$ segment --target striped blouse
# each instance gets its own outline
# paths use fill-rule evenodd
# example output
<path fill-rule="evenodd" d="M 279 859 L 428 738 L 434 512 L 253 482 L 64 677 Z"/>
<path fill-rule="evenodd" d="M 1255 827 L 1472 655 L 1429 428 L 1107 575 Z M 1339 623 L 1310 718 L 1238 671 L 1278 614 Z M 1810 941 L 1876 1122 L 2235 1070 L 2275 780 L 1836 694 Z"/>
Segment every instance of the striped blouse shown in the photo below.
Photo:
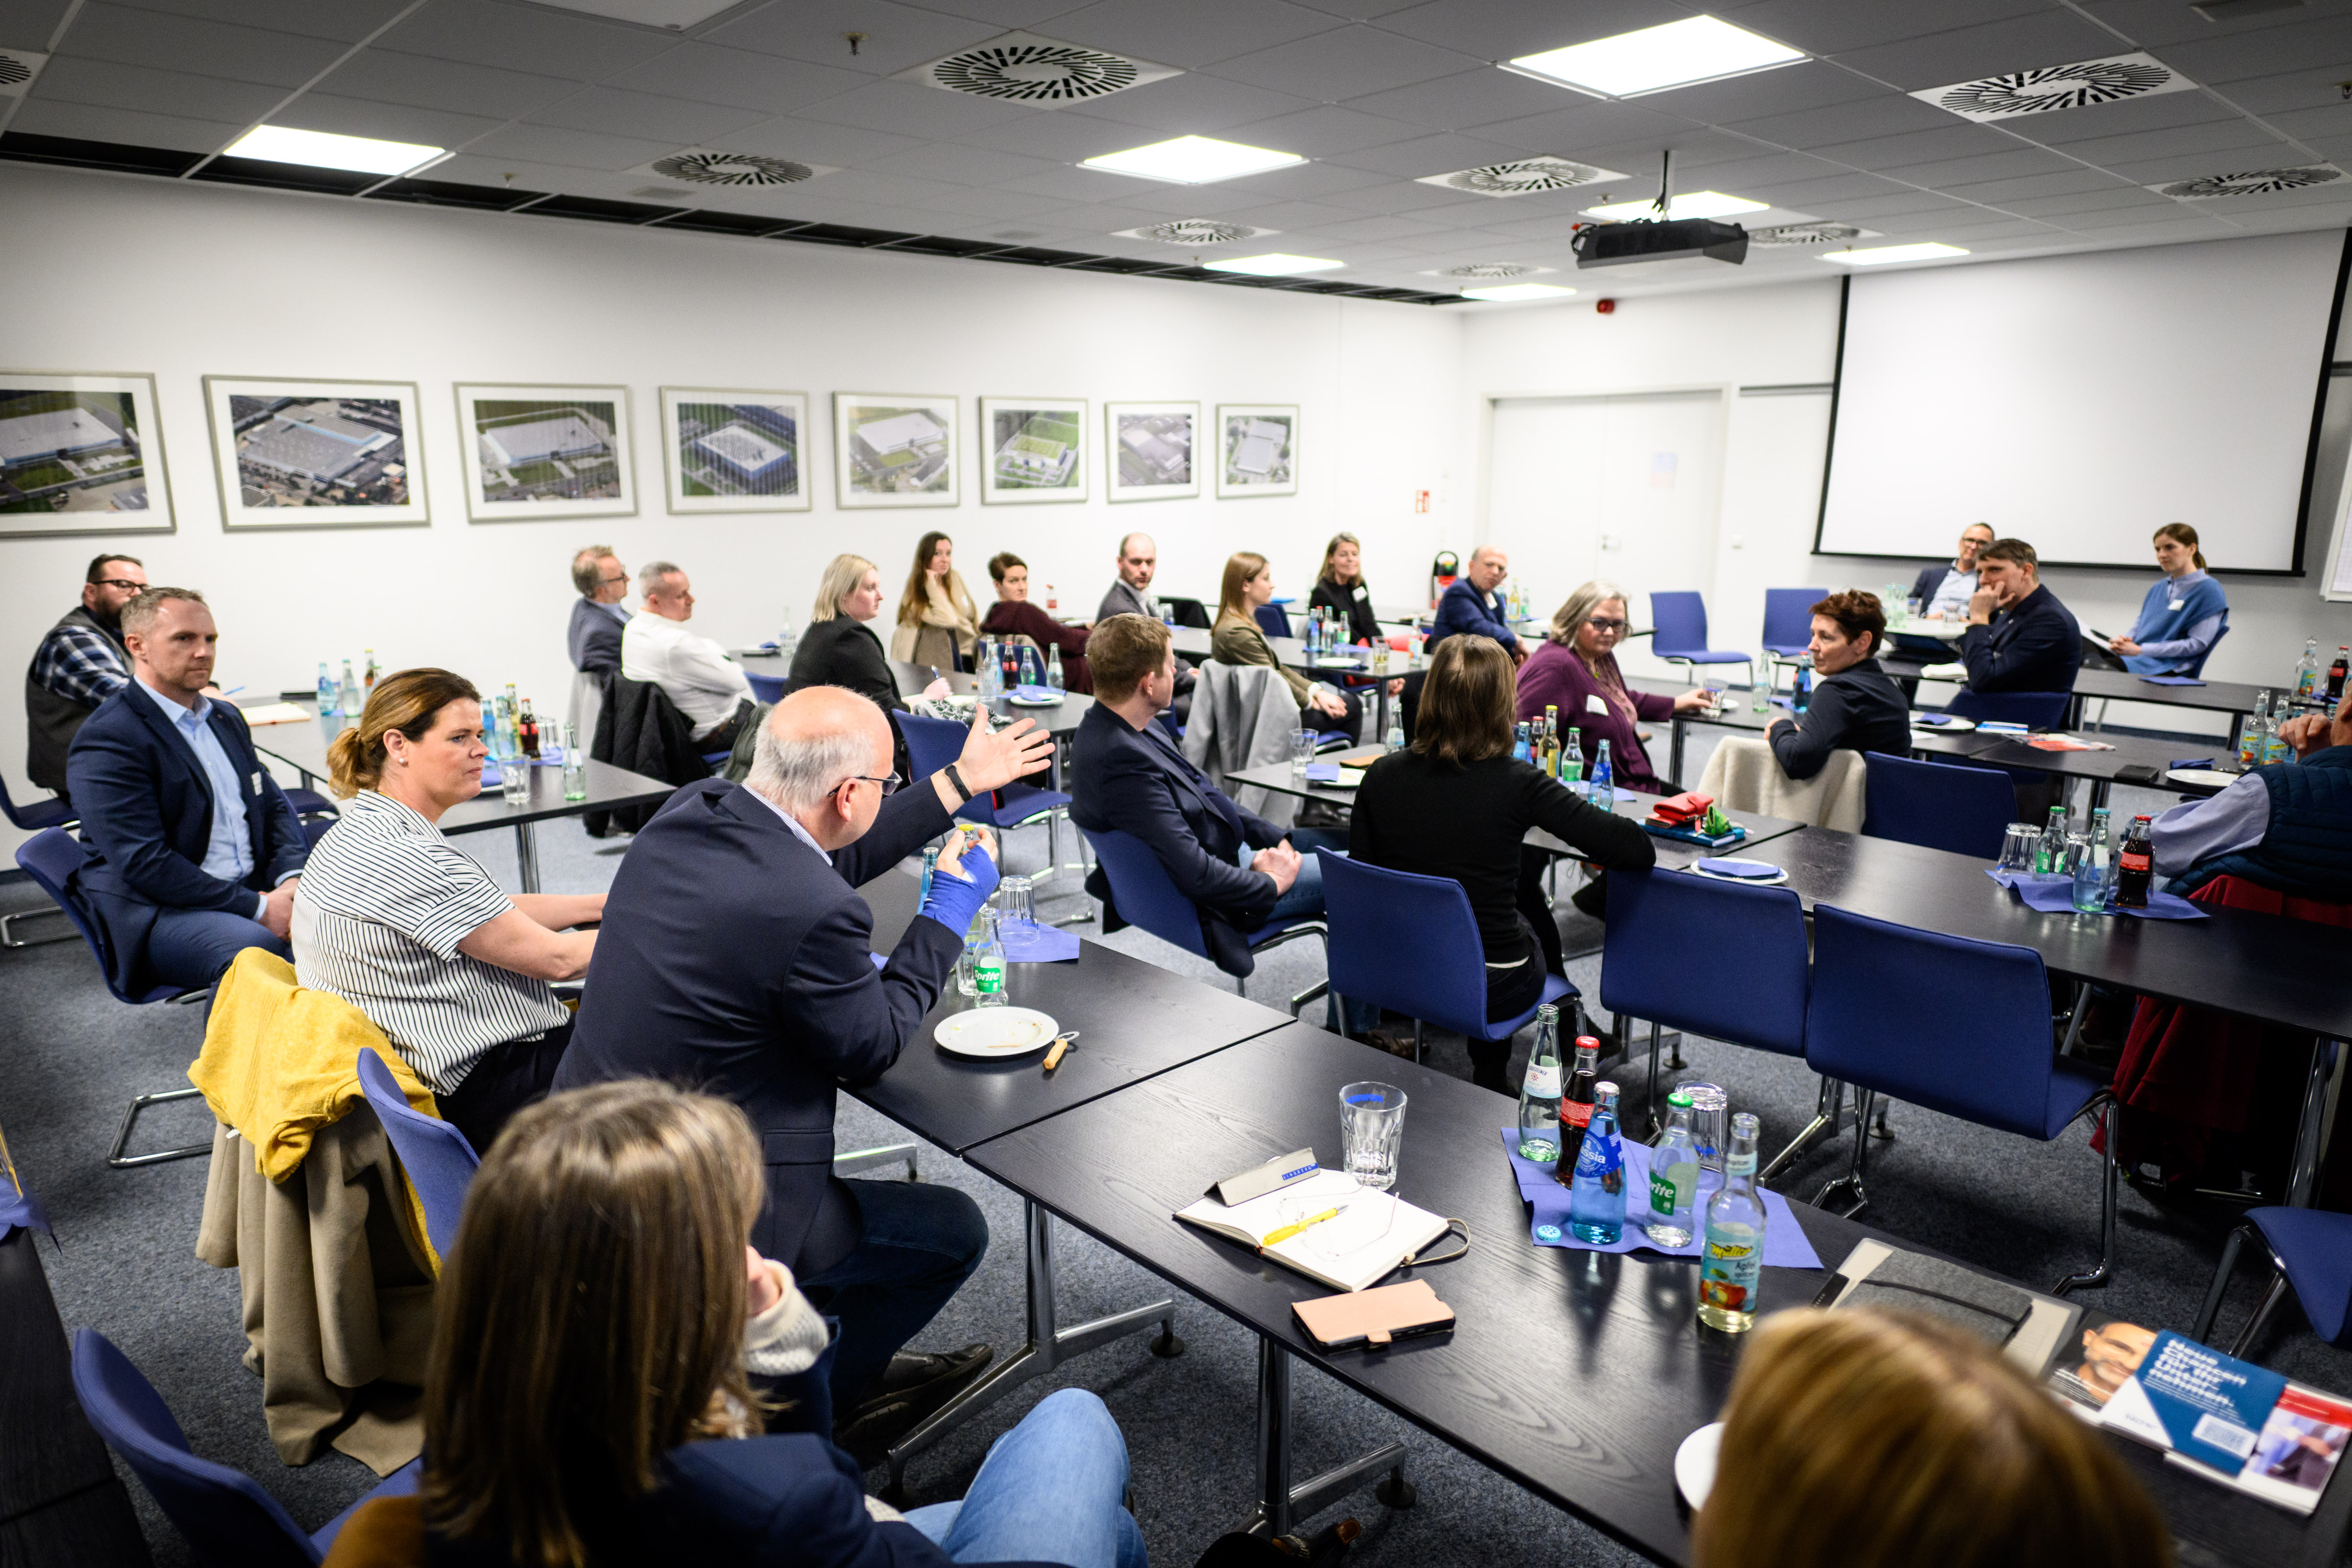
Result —
<path fill-rule="evenodd" d="M 339 994 L 361 1009 L 437 1096 L 456 1089 L 488 1049 L 508 1041 L 543 1034 L 572 1018 L 546 983 L 459 953 L 457 944 L 513 905 L 489 876 L 415 811 L 374 791 L 363 791 L 341 808 L 341 818 L 312 850 L 299 884 L 291 917 L 291 940 L 299 984 Z"/>

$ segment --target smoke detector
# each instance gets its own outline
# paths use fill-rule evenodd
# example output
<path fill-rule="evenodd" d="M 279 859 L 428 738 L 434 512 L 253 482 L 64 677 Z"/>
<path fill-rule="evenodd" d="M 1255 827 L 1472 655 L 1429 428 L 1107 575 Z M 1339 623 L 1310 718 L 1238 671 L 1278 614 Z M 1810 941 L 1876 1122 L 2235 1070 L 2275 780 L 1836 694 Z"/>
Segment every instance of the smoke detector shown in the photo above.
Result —
<path fill-rule="evenodd" d="M 2191 89 L 2196 83 L 2144 52 L 2012 72 L 1914 92 L 1908 95 L 1973 121 L 1989 121 L 2026 115 L 2052 112 Z"/>
<path fill-rule="evenodd" d="M 1013 32 L 898 74 L 898 78 L 950 91 L 1045 108 L 1094 100 L 1181 73 L 1179 69 L 1102 50 L 1065 43 L 1021 32 Z"/>
<path fill-rule="evenodd" d="M 1185 247 L 1199 247 L 1218 245 L 1263 237 L 1279 232 L 1234 223 L 1200 218 L 1181 218 L 1124 231 L 1115 231 L 1115 236 Z"/>
<path fill-rule="evenodd" d="M 2331 163 L 2251 171 L 2145 186 L 2149 191 L 2181 202 L 2299 190 L 2333 183 L 2345 178 L 2345 172 Z"/>
<path fill-rule="evenodd" d="M 1509 197 L 1578 187 L 1601 182 L 1622 181 L 1627 175 L 1559 157 L 1542 156 L 1419 178 L 1416 182 L 1494 197 Z"/>
<path fill-rule="evenodd" d="M 1420 275 L 1463 280 L 1492 280 L 1507 279 L 1553 272 L 1554 268 L 1529 264 L 1501 262 L 1476 262 L 1423 271 Z"/>
<path fill-rule="evenodd" d="M 1748 229 L 1749 241 L 1752 246 L 1783 247 L 1825 246 L 1848 242 L 1862 237 L 1877 237 L 1878 232 L 1849 225 L 1829 222 L 1802 222 Z"/>
<path fill-rule="evenodd" d="M 772 187 L 797 184 L 836 170 L 830 166 L 815 165 L 774 157 L 691 147 L 632 169 L 631 173 L 696 184 L 743 188 Z"/>
<path fill-rule="evenodd" d="M 0 99 L 22 97 L 50 58 L 47 53 L 16 49 L 0 49 Z"/>

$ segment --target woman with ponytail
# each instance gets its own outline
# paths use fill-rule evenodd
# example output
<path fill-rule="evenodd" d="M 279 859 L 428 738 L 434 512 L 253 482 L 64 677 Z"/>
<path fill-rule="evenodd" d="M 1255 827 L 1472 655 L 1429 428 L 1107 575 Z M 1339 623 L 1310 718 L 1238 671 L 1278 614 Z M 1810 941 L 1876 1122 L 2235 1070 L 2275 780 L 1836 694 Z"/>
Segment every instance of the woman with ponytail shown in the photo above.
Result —
<path fill-rule="evenodd" d="M 595 933 L 572 929 L 601 921 L 604 895 L 509 894 L 437 829 L 444 813 L 479 794 L 486 756 L 478 691 L 463 678 L 445 670 L 419 668 L 378 681 L 358 722 L 338 734 L 330 750 L 331 789 L 347 802 L 336 825 L 313 849 L 292 910 L 291 942 L 299 984 L 341 995 L 365 1014 L 435 1094 L 443 1116 L 483 1151 L 514 1111 L 544 1096 L 571 1036 L 572 1016 L 548 984 L 585 974 Z"/>
<path fill-rule="evenodd" d="M 2196 530 L 2189 524 L 2173 521 L 2158 529 L 2153 537 L 2156 558 L 2165 576 L 2148 591 L 2130 635 L 2112 639 L 2107 647 L 2126 670 L 2142 675 L 2196 673 L 2226 626 L 2228 605 L 2221 587 L 2207 573 Z"/>

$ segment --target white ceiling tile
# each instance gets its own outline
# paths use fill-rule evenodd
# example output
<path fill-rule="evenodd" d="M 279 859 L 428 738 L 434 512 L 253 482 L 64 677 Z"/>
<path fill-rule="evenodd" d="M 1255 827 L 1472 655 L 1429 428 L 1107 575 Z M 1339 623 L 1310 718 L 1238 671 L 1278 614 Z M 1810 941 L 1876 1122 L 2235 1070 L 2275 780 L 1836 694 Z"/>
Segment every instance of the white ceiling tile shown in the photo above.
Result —
<path fill-rule="evenodd" d="M 1409 180 L 1521 159 L 1528 154 L 1515 144 L 1458 134 L 1426 135 L 1339 156 L 1335 162 Z"/>
<path fill-rule="evenodd" d="M 1307 98 L 1195 72 L 1186 72 L 1087 103 L 1087 117 L 1136 126 L 1165 135 L 1195 134 L 1223 136 L 1235 125 L 1257 121 L 1313 106 Z"/>
<path fill-rule="evenodd" d="M 1860 173 L 1835 173 L 1811 179 L 1760 186 L 1755 194 L 1759 200 L 1767 191 L 1776 205 L 1799 210 L 1817 211 L 1838 203 L 1883 197 L 1904 193 L 1903 186 L 1876 175 Z"/>
<path fill-rule="evenodd" d="M 856 166 L 872 159 L 924 144 L 915 138 L 858 128 L 782 117 L 735 132 L 713 143 L 721 150 L 750 153 L 839 167 Z"/>
<path fill-rule="evenodd" d="M 2339 105 L 2266 114 L 2263 121 L 2281 132 L 2315 145 L 2326 140 L 2352 136 L 2352 102 Z"/>
<path fill-rule="evenodd" d="M 911 205 L 954 190 L 952 184 L 873 172 L 870 168 L 847 169 L 824 177 L 828 199 L 861 201 L 887 205 Z"/>
<path fill-rule="evenodd" d="M 436 0 L 382 37 L 382 47 L 534 74 L 595 81 L 677 47 L 677 40 L 662 34 L 552 11 L 477 0 Z"/>
<path fill-rule="evenodd" d="M 585 131 L 533 124 L 507 125 L 473 143 L 472 151 L 494 158 L 503 156 L 551 165 L 605 171 L 626 170 L 677 150 L 676 142 L 609 136 Z"/>
<path fill-rule="evenodd" d="M 1881 171 L 1895 178 L 1942 192 L 1955 185 L 1980 181 L 2065 172 L 2080 166 L 2057 154 L 2036 148 L 2018 147 L 1916 165 L 1895 166 Z"/>
<path fill-rule="evenodd" d="M 64 19 L 74 0 L 0 0 L 0 44 L 44 52 L 59 22 Z"/>
<path fill-rule="evenodd" d="M 1071 209 L 1068 202 L 998 188 L 950 190 L 928 201 L 925 205 L 982 218 L 1006 219 L 1059 215 Z"/>
<path fill-rule="evenodd" d="M 2218 90 L 2231 103 L 2245 111 L 2273 118 L 2291 112 L 2329 113 L 2352 121 L 2352 100 L 2346 100 L 2337 82 L 2348 76 L 2345 69 L 2316 66 L 2307 69 L 2234 81 Z"/>
<path fill-rule="evenodd" d="M 784 114 L 845 91 L 872 79 L 868 74 L 764 53 L 690 41 L 607 79 L 605 86 Z"/>
<path fill-rule="evenodd" d="M 1410 122 L 1432 130 L 1454 130 L 1549 112 L 1582 100 L 1556 87 L 1483 64 L 1475 68 L 1398 88 L 1360 95 L 1349 100 L 1349 108 Z"/>
<path fill-rule="evenodd" d="M 463 152 L 434 168 L 425 178 L 525 192 L 585 194 L 586 188 L 611 178 L 608 173 L 507 156 Z M 643 176 L 633 176 L 632 184 L 643 184 Z"/>
<path fill-rule="evenodd" d="M 2071 156 L 2100 167 L 2117 167 L 2157 160 L 2200 158 L 2207 155 L 2246 152 L 2255 163 L 2293 158 L 2292 149 L 2252 121 L 2235 119 L 2069 143 L 2063 150 Z"/>
<path fill-rule="evenodd" d="M 26 100 L 8 127 L 12 132 L 200 153 L 215 152 L 243 132 L 245 125 L 50 100 L 36 97 Z"/>
<path fill-rule="evenodd" d="M 1330 15 L 1278 0 L 1189 0 L 1178 6 L 1158 0 L 1103 0 L 1054 18 L 1047 26 L 1050 37 L 1190 69 L 1339 28 L 1340 21 Z"/>
<path fill-rule="evenodd" d="M 2087 232 L 2142 224 L 2159 213 L 2160 208 L 2156 205 L 2120 204 L 2112 207 L 2077 209 L 2046 215 L 2046 221 L 2062 227 Z M 2160 205 L 2161 208 L 2175 208 L 2180 205 L 2150 195 L 2150 201 Z"/>
<path fill-rule="evenodd" d="M 1074 163 L 1086 158 L 1129 148 L 1154 138 L 1139 132 L 1136 127 L 1072 111 L 1032 114 L 957 137 L 960 144 L 980 149 L 1009 153 L 1064 164 Z"/>
<path fill-rule="evenodd" d="M 1230 138 L 1251 145 L 1282 149 L 1312 158 L 1322 158 L 1401 142 L 1424 134 L 1420 126 L 1326 103 L 1315 107 L 1233 127 L 1223 133 Z"/>
<path fill-rule="evenodd" d="M 1330 163 L 1311 163 L 1220 183 L 1221 187 L 1258 196 L 1288 199 L 1320 199 L 1348 191 L 1395 183 L 1391 176 Z"/>
<path fill-rule="evenodd" d="M 1330 204 L 1366 213 L 1408 213 L 1427 216 L 1432 222 L 1471 223 L 1483 219 L 1495 198 L 1483 197 L 1400 179 L 1391 183 L 1332 194 L 1325 199 Z"/>
<path fill-rule="evenodd" d="M 1000 125 L 1050 111 L 924 87 L 908 81 L 886 80 L 870 83 L 799 111 L 802 118 L 929 139 L 949 139 L 971 131 Z"/>
<path fill-rule="evenodd" d="M 1644 97 L 1655 108 L 1708 124 L 1730 124 L 1772 117 L 1848 106 L 1873 100 L 1883 101 L 1903 99 L 1904 95 L 1837 67 L 1818 61 L 1804 62 Z"/>
<path fill-rule="evenodd" d="M 2204 83 L 2224 88 L 2235 80 L 2262 78 L 2318 67 L 2336 68 L 2352 66 L 2352 17 L 2338 9 L 2337 14 L 2302 19 L 2284 13 L 2271 16 L 2278 25 L 2253 30 L 2215 33 L 2205 40 L 2170 45 L 2160 57 L 2164 62 Z"/>
<path fill-rule="evenodd" d="M 1958 199 L 2005 207 L 2021 200 L 2117 188 L 2119 178 L 2098 169 L 2071 168 L 2061 171 L 2023 176 L 1943 185 L 1937 188 Z"/>
<path fill-rule="evenodd" d="M 1738 132 L 1782 145 L 1808 149 L 1880 137 L 1950 127 L 1956 121 L 1949 113 L 1906 95 L 1887 94 L 1826 108 L 1733 121 Z"/>
<path fill-rule="evenodd" d="M 1008 183 L 1004 188 L 1076 202 L 1087 203 L 1124 199 L 1129 187 L 1154 183 L 1103 171 L 1073 167 L 1064 167 Z"/>
<path fill-rule="evenodd" d="M 169 71 L 194 72 L 285 87 L 298 87 L 330 64 L 344 48 L 334 41 L 268 31 L 203 19 L 167 16 L 103 3 L 89 5 L 77 16 L 58 55 L 61 58 L 86 57 Z"/>
<path fill-rule="evenodd" d="M 1840 61 L 1909 92 L 1969 80 L 1980 76 L 2055 65 L 2128 52 L 2115 37 L 2075 14 L 2053 5 L 2027 14 L 1840 53 Z"/>
<path fill-rule="evenodd" d="M 2299 156 L 2282 157 L 2274 142 L 2267 147 L 2219 152 L 2190 157 L 2168 157 L 2136 162 L 2118 162 L 2102 167 L 2137 186 L 2214 174 L 2237 172 L 2248 169 L 2279 167 L 2307 162 Z"/>
<path fill-rule="evenodd" d="M 1051 171 L 1058 165 L 1054 162 L 1006 153 L 932 142 L 861 163 L 860 169 L 961 186 L 1003 185 L 1020 178 Z"/>
<path fill-rule="evenodd" d="M 1332 102 L 1385 90 L 1404 84 L 1460 74 L 1483 63 L 1459 52 L 1400 37 L 1366 25 L 1343 27 L 1217 63 L 1209 74 Z"/>
<path fill-rule="evenodd" d="M 352 43 L 366 37 L 403 10 L 408 0 L 134 0 L 139 9 Z"/>
<path fill-rule="evenodd" d="M 299 129 L 443 147 L 455 148 L 499 128 L 502 121 L 314 92 L 302 95 L 272 118 L 272 122 Z"/>
<path fill-rule="evenodd" d="M 2095 139 L 2242 118 L 2238 112 L 2201 92 L 2181 91 L 2093 106 L 2083 110 L 2017 117 L 2000 122 L 2006 132 L 2033 142 L 2060 147 Z"/>
<path fill-rule="evenodd" d="M 33 86 L 36 98 L 170 115 L 204 121 L 249 123 L 262 115 L 286 96 L 283 88 L 63 55 L 52 60 Z"/>
<path fill-rule="evenodd" d="M 922 0 L 924 8 L 977 21 L 985 21 L 1005 30 L 1026 30 L 1072 9 L 1072 0 Z"/>
<path fill-rule="evenodd" d="M 1152 182 L 1132 182 L 1114 197 L 1117 206 L 1150 215 L 1152 221 L 1172 217 L 1221 216 L 1247 206 L 1262 205 L 1266 198 L 1259 193 L 1234 189 L 1229 183 L 1212 186 L 1182 186 Z M 1111 223 L 1109 228 L 1137 226 L 1132 224 Z"/>
<path fill-rule="evenodd" d="M 2013 200 L 2000 204 L 2006 212 L 2062 222 L 2082 215 L 2117 209 L 2143 209 L 2151 211 L 2176 204 L 2134 186 L 2120 186 L 2107 189 Z"/>
<path fill-rule="evenodd" d="M 1925 213 L 1948 213 L 1962 209 L 1966 204 L 1934 192 L 1908 190 L 1880 196 L 1867 196 L 1836 204 L 1837 216 L 1841 220 L 1865 223 L 1875 227 L 1879 221 Z"/>
<path fill-rule="evenodd" d="M 1297 4 L 1328 13 L 1344 20 L 1362 20 L 1387 16 L 1422 3 L 1422 0 L 1297 0 Z"/>
<path fill-rule="evenodd" d="M 767 116 L 755 110 L 703 103 L 604 87 L 589 87 L 538 110 L 530 117 L 533 122 L 608 134 L 666 142 L 677 145 L 702 144 L 762 121 Z"/>
<path fill-rule="evenodd" d="M 1951 122 L 1943 128 L 1910 132 L 1851 142 L 1815 145 L 1806 149 L 1820 157 L 1855 167 L 1877 171 L 2008 150 L 2021 145 L 2017 140 L 1987 127 L 1969 124 L 1950 116 Z"/>
<path fill-rule="evenodd" d="M 1663 146 L 1663 139 L 1689 132 L 1692 123 L 1653 106 L 1653 100 L 1608 103 L 1564 92 L 1558 95 L 1559 107 L 1540 113 L 1461 128 L 1462 133 L 1529 148 L 1541 153 L 1590 161 L 1589 149 L 1633 140 Z"/>
<path fill-rule="evenodd" d="M 994 23 L 877 0 L 781 0 L 700 36 L 703 42 L 785 56 L 884 78 L 994 37 L 1007 29 Z M 865 35 L 854 57 L 845 36 L 851 31 Z"/>
<path fill-rule="evenodd" d="M 320 83 L 319 91 L 503 120 L 520 118 L 579 88 L 574 80 L 370 47 L 342 64 Z"/>
<path fill-rule="evenodd" d="M 1450 232 L 1444 226 L 1422 219 L 1392 215 L 1356 217 L 1327 223 L 1320 227 L 1319 233 L 1343 240 L 1389 241 L 1418 237 L 1434 238 L 1446 237 Z"/>
<path fill-rule="evenodd" d="M 1848 0 L 1760 0 L 1757 3 L 1711 6 L 1712 15 L 1816 55 L 1835 55 L 2047 10 L 2050 0 L 1880 0 L 1859 5 Z"/>

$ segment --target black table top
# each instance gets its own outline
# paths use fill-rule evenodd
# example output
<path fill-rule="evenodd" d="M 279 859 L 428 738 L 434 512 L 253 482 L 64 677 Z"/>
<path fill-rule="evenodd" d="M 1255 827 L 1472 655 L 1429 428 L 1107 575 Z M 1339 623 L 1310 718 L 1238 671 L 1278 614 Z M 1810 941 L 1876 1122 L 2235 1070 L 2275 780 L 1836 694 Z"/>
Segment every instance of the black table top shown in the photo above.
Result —
<path fill-rule="evenodd" d="M 940 1021 L 971 1005 L 950 986 L 892 1068 L 876 1084 L 851 1091 L 863 1102 L 955 1153 L 1289 1023 L 1286 1013 L 1084 940 L 1076 963 L 1008 964 L 1007 1001 L 1045 1012 L 1081 1035 L 1053 1074 L 1042 1070 L 1043 1052 L 1000 1063 L 951 1056 L 936 1044 L 932 1032 Z M 912 873 L 896 868 L 859 889 L 874 910 L 876 951 L 893 949 L 917 909 L 918 881 Z"/>
<path fill-rule="evenodd" d="M 1305 641 L 1297 637 L 1266 637 L 1265 641 L 1281 666 L 1335 682 L 1350 675 L 1367 677 L 1372 673 L 1369 662 L 1360 668 L 1322 667 L 1308 657 Z M 1179 655 L 1196 663 L 1211 658 L 1212 633 L 1196 628 L 1174 627 L 1172 647 Z M 1388 679 L 1401 678 L 1408 672 L 1409 655 L 1391 650 Z"/>
<path fill-rule="evenodd" d="M 978 1146 L 969 1163 L 1223 1312 L 1624 1543 L 1663 1563 L 1685 1559 L 1689 1536 L 1672 1476 L 1674 1451 L 1688 1432 L 1718 1417 L 1741 1342 L 1696 1325 L 1693 1262 L 1535 1247 L 1527 1238 L 1528 1213 L 1497 1143 L 1516 1111 L 1511 1100 L 1303 1025 L 1290 1025 L 1076 1110 Z M 1321 1352 L 1297 1330 L 1291 1303 L 1327 1293 L 1315 1282 L 1171 1217 L 1218 1177 L 1303 1144 L 1337 1162 L 1339 1086 L 1360 1078 L 1396 1083 L 1408 1093 L 1397 1193 L 1420 1206 L 1466 1221 L 1474 1244 L 1462 1260 L 1417 1270 L 1458 1314 L 1455 1331 L 1381 1351 Z M 2328 1562 L 2352 1512 L 2352 1486 L 2340 1487 L 2311 1522 L 2188 1476 L 2137 1445 L 2115 1439 L 2177 1528 L 2222 1561 L 2252 1564 Z M 1790 1207 L 1824 1265 L 1834 1267 L 1871 1229 L 1793 1201 Z M 1825 1277 L 1821 1271 L 1767 1268 L 1760 1293 L 1767 1312 L 1811 1303 Z"/>
<path fill-rule="evenodd" d="M 1069 692 L 1061 705 L 1051 707 L 1024 707 L 1001 699 L 991 704 L 992 712 L 1003 719 L 1030 718 L 1044 731 L 1057 735 L 1076 730 L 1093 700 L 1089 696 Z M 901 694 L 910 698 L 919 694 L 933 678 L 929 668 L 893 659 L 888 664 Z M 751 672 L 778 679 L 788 679 L 789 662 L 774 655 L 745 653 L 735 656 L 740 663 Z M 965 672 L 948 672 L 942 676 L 955 694 L 970 694 L 977 689 L 976 677 Z"/>
<path fill-rule="evenodd" d="M 2124 734 L 2092 734 L 2070 731 L 2078 738 L 2103 742 L 2113 750 L 2051 751 L 2035 748 L 2016 737 L 1971 731 L 1965 735 L 1937 738 L 1955 744 L 1956 752 L 1976 764 L 2038 771 L 2063 777 L 2114 782 L 2124 768 L 2137 765 L 2152 768 L 2159 774 L 2157 784 L 2143 785 L 2192 796 L 2209 796 L 2226 785 L 2182 784 L 2162 777 L 2176 758 L 2209 757 L 2215 770 L 2233 773 L 2240 772 L 2235 753 L 2226 744 L 2179 740 L 2159 740 Z"/>
<path fill-rule="evenodd" d="M 2127 672 L 2085 668 L 2078 672 L 2074 690 L 2084 698 L 2120 700 L 2230 713 L 2252 713 L 2257 693 L 2279 689 L 2274 687 L 2259 687 L 2242 683 L 2209 680 L 2205 685 L 2189 687 L 2150 684 L 2140 676 Z"/>
<path fill-rule="evenodd" d="M 2343 984 L 2343 937 L 2334 927 L 2217 907 L 2204 921 L 2034 912 L 1986 875 L 1988 861 L 1885 839 L 1812 827 L 1773 842 L 1771 858 L 1785 868 L 1806 910 L 1824 901 L 1849 911 L 1951 935 L 2032 947 L 2059 973 L 2338 1038 L 2352 1037 L 2352 988 Z"/>

